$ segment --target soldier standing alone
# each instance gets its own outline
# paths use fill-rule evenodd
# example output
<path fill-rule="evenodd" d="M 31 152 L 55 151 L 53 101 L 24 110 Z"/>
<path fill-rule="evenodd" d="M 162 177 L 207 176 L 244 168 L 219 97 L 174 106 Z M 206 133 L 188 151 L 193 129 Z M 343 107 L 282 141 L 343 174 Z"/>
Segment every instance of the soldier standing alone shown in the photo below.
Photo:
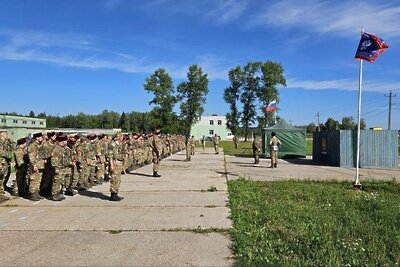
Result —
<path fill-rule="evenodd" d="M 271 166 L 268 168 L 277 168 L 278 152 L 279 147 L 281 144 L 280 140 L 276 137 L 276 133 L 274 132 L 271 133 L 271 138 L 269 144 L 270 148 L 271 162 Z"/>
<path fill-rule="evenodd" d="M 152 138 L 152 143 L 153 169 L 153 177 L 162 177 L 160 176 L 162 175 L 158 174 L 161 156 L 162 146 L 160 138 L 161 131 L 158 128 L 154 133 L 153 137 Z"/>
<path fill-rule="evenodd" d="M 259 154 L 261 150 L 261 140 L 254 135 L 253 144 L 252 142 L 253 157 L 255 161 L 254 163 L 257 164 L 259 164 Z"/>
<path fill-rule="evenodd" d="M 215 151 L 215 154 L 219 154 L 219 142 L 220 138 L 216 133 L 213 138 L 213 142 Z"/>

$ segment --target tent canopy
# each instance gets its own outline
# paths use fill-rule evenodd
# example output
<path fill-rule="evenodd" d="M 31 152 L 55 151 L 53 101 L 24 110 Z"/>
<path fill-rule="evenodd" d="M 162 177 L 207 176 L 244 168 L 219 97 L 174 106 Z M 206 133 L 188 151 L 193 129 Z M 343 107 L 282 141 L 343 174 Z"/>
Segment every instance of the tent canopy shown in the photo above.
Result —
<path fill-rule="evenodd" d="M 276 125 L 263 129 L 264 132 L 263 137 L 263 146 L 266 157 L 270 157 L 269 142 L 271 137 L 271 133 L 274 132 L 278 135 L 277 136 L 282 143 L 279 149 L 279 158 L 287 158 L 302 157 L 306 157 L 306 130 L 302 128 L 298 128 L 293 126 L 285 121 L 286 120 L 281 119 Z"/>

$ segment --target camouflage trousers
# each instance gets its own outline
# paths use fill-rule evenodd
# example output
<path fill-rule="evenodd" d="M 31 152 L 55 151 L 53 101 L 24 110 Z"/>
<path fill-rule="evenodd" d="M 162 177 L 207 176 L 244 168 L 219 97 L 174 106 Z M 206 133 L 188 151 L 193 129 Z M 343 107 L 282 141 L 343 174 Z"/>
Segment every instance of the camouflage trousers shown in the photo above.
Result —
<path fill-rule="evenodd" d="M 4 163 L 3 162 L 1 158 L 0 159 L 0 196 L 5 195 L 3 181 L 4 183 L 4 178 L 7 171 L 7 165 Z"/>
<path fill-rule="evenodd" d="M 43 169 L 41 169 L 34 171 L 31 168 L 28 173 L 29 173 L 29 192 L 32 194 L 37 192 L 38 193 L 40 189 L 41 180 L 42 180 Z"/>
<path fill-rule="evenodd" d="M 96 180 L 96 165 L 87 165 L 86 174 L 87 180 L 90 182 L 92 182 Z"/>
<path fill-rule="evenodd" d="M 77 170 L 78 174 L 78 184 L 81 185 L 85 185 L 88 181 L 87 176 L 88 170 L 88 165 L 86 164 L 79 163 L 78 166 Z"/>
<path fill-rule="evenodd" d="M 59 171 L 59 173 L 54 175 L 51 193 L 52 196 L 54 196 L 60 193 L 63 187 L 69 187 L 66 185 L 70 185 L 72 180 L 72 173 L 71 168 L 60 168 Z"/>
<path fill-rule="evenodd" d="M 118 193 L 121 181 L 121 174 L 123 167 L 123 162 L 121 161 L 116 160 L 114 164 L 114 171 L 112 174 L 112 178 L 110 182 L 110 192 L 113 193 Z"/>
<path fill-rule="evenodd" d="M 256 164 L 260 163 L 259 162 L 259 151 L 257 149 L 253 149 L 253 157 L 255 161 Z"/>
<path fill-rule="evenodd" d="M 216 154 L 219 154 L 219 145 L 218 144 L 214 144 L 214 149 Z"/>
<path fill-rule="evenodd" d="M 191 154 L 192 156 L 191 151 L 191 147 L 192 146 L 188 145 L 186 147 L 186 160 L 189 161 L 191 160 Z"/>
<path fill-rule="evenodd" d="M 45 168 L 44 168 L 41 182 L 40 189 L 41 194 L 46 195 L 50 194 L 52 186 L 52 183 L 54 175 L 54 170 L 50 162 L 48 162 L 45 164 Z"/>
<path fill-rule="evenodd" d="M 278 152 L 276 151 L 271 150 L 271 167 L 277 167 L 278 156 Z"/>
<path fill-rule="evenodd" d="M 153 172 L 157 172 L 159 171 L 160 161 L 160 157 L 155 153 L 153 153 L 153 157 L 152 161 L 153 165 Z"/>
<path fill-rule="evenodd" d="M 105 166 L 103 162 L 101 163 L 97 163 L 96 168 L 96 179 L 99 181 L 104 181 L 105 171 Z"/>

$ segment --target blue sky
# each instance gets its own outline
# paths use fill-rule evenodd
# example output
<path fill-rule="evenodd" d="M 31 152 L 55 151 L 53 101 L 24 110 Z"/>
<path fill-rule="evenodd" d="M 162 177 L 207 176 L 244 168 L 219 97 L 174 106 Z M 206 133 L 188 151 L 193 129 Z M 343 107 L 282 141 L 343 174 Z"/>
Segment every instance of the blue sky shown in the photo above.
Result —
<path fill-rule="evenodd" d="M 389 48 L 373 63 L 364 62 L 363 77 L 363 101 L 362 112 L 369 127 L 374 126 L 387 127 L 388 107 L 388 98 L 383 96 L 391 90 L 398 95 L 393 98 L 392 128 L 400 128 L 400 3 L 396 1 L 301 1 L 289 0 L 279 1 L 251 0 L 90 0 L 81 1 L 41 0 L 0 0 L 0 81 L 1 99 L 0 112 L 15 112 L 26 114 L 30 111 L 64 115 L 81 112 L 96 114 L 105 109 L 117 111 L 148 111 L 152 108 L 148 103 L 152 97 L 143 88 L 144 79 L 161 66 L 174 78 L 175 86 L 184 79 L 189 65 L 198 63 L 209 76 L 209 92 L 204 114 L 225 114 L 229 108 L 222 98 L 223 90 L 229 85 L 227 74 L 230 68 L 257 60 L 265 61 L 272 60 L 281 63 L 285 69 L 287 87 L 279 88 L 281 99 L 279 115 L 296 125 L 306 124 L 317 121 L 316 113 L 320 112 L 323 123 L 329 116 L 339 120 L 344 116 L 357 116 L 358 64 L 354 56 L 360 37 L 360 27 L 364 26 L 366 31 L 377 35 L 389 43 Z"/>

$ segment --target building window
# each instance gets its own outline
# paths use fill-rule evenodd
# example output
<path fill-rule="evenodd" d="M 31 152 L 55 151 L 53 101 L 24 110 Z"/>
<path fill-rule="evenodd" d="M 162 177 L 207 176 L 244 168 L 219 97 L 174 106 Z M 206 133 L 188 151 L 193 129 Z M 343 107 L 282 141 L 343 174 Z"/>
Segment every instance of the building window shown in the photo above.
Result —
<path fill-rule="evenodd" d="M 23 121 L 23 124 L 27 124 L 27 121 Z"/>
<path fill-rule="evenodd" d="M 6 121 L 6 119 L 0 119 L 2 120 L 0 121 L 5 123 Z"/>
<path fill-rule="evenodd" d="M 18 123 L 18 120 L 13 120 L 13 123 Z"/>
<path fill-rule="evenodd" d="M 209 134 L 212 135 L 214 135 L 214 130 L 209 130 Z"/>
<path fill-rule="evenodd" d="M 222 125 L 222 120 L 218 120 L 218 125 Z"/>
<path fill-rule="evenodd" d="M 32 124 L 35 124 L 35 121 L 32 121 Z"/>
<path fill-rule="evenodd" d="M 232 134 L 233 133 L 229 132 L 228 131 L 227 136 L 232 136 Z"/>
<path fill-rule="evenodd" d="M 40 122 L 40 125 L 43 125 L 43 122 Z"/>
<path fill-rule="evenodd" d="M 214 125 L 214 121 L 212 120 L 209 121 L 210 125 Z"/>

